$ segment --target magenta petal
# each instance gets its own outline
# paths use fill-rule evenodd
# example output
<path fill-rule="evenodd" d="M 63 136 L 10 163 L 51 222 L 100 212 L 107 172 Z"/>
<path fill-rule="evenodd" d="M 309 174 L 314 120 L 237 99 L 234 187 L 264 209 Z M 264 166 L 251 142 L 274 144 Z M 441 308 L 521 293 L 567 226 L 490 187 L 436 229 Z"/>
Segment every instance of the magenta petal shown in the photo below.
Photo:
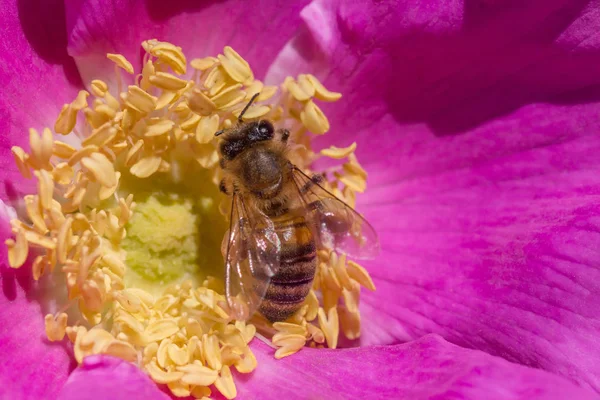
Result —
<path fill-rule="evenodd" d="M 578 120 L 586 124 L 598 119 L 598 107 L 587 106 L 575 107 L 538 106 L 521 110 L 497 125 L 463 135 L 464 147 L 483 155 L 486 141 L 506 140 L 515 145 L 514 151 L 494 159 L 471 162 L 466 167 L 404 179 L 397 175 L 397 182 L 376 186 L 363 199 L 363 210 L 381 232 L 383 252 L 380 258 L 370 265 L 379 291 L 364 296 L 365 326 L 364 343 L 392 342 L 435 332 L 456 343 L 502 356 L 510 360 L 546 369 L 598 388 L 600 345 L 595 337 L 599 329 L 600 256 L 595 249 L 600 248 L 600 202 L 600 165 L 595 154 L 600 148 L 600 138 L 568 129 L 569 121 Z M 531 147 L 519 139 L 524 132 L 549 134 Z M 439 147 L 435 138 L 422 148 L 424 152 L 434 155 Z M 562 136 L 566 131 L 574 134 L 569 140 L 552 143 L 552 137 Z M 377 173 L 379 166 L 371 166 L 374 180 L 390 178 Z M 413 160 L 420 163 L 422 154 L 414 154 Z M 477 137 L 482 141 L 467 144 Z M 540 118 L 550 126 L 542 127 Z"/>
<path fill-rule="evenodd" d="M 47 294 L 43 281 L 34 283 L 29 265 L 17 270 L 8 267 L 6 249 L 3 243 L 9 237 L 10 229 L 6 220 L 6 215 L 2 215 L 0 221 L 0 298 L 0 353 L 2 357 L 0 364 L 0 398 L 23 399 L 50 399 L 54 398 L 67 378 L 70 367 L 70 353 L 67 349 L 70 345 L 65 342 L 50 343 L 46 338 L 44 324 L 44 315 L 49 311 L 45 306 L 51 306 L 51 302 L 45 302 L 43 307 L 38 300 Z"/>
<path fill-rule="evenodd" d="M 28 150 L 28 128 L 33 127 L 39 130 L 45 127 L 52 128 L 63 103 L 76 97 L 79 78 L 74 62 L 66 53 L 66 37 L 64 21 L 64 8 L 61 1 L 20 1 L 8 0 L 0 8 L 0 84 L 2 88 L 0 101 L 0 200 L 13 200 L 16 194 L 29 190 L 31 182 L 25 181 L 17 170 L 9 149 L 17 144 Z M 53 305 L 50 301 L 38 301 L 48 294 L 45 280 L 34 283 L 28 265 L 16 271 L 9 267 L 4 242 L 11 234 L 3 202 L 0 217 L 0 353 L 2 357 L 0 364 L 0 398 L 26 399 L 31 398 L 54 398 L 68 375 L 70 367 L 70 358 L 66 342 L 50 343 L 46 338 L 43 318 Z"/>
<path fill-rule="evenodd" d="M 64 20 L 64 8 L 60 1 L 18 1 L 10 0 L 3 3 L 0 9 L 0 84 L 2 88 L 0 102 L 0 199 L 13 198 L 16 193 L 26 191 L 29 184 L 18 173 L 10 151 L 11 146 L 20 145 L 28 149 L 28 128 L 52 127 L 63 103 L 69 101 L 76 96 L 79 79 L 73 60 L 66 54 L 66 40 Z M 47 301 L 40 303 L 39 299 L 47 295 L 45 281 L 34 283 L 31 274 L 31 269 L 26 266 L 18 270 L 11 269 L 8 265 L 4 240 L 9 237 L 10 233 L 3 202 L 0 223 L 1 238 L 0 255 L 0 352 L 2 358 L 0 365 L 0 398 L 54 398 L 67 377 L 70 365 L 70 359 L 66 343 L 49 343 L 46 338 L 43 318 L 52 304 Z"/>
<path fill-rule="evenodd" d="M 258 341 L 253 344 L 258 360 L 258 369 L 248 378 L 241 376 L 237 383 L 239 397 L 243 399 L 345 399 L 350 398 L 373 399 L 474 399 L 506 400 L 531 399 L 597 399 L 597 395 L 566 380 L 546 372 L 511 363 L 483 352 L 461 348 L 447 342 L 437 335 L 429 335 L 416 341 L 402 345 L 369 347 L 357 349 L 325 350 L 307 348 L 292 356 L 279 360 L 274 359 L 270 348 Z"/>
<path fill-rule="evenodd" d="M 28 129 L 32 127 L 40 130 L 45 127 L 53 128 L 55 120 L 63 104 L 75 98 L 80 81 L 74 61 L 67 54 L 64 9 L 62 1 L 10 0 L 3 3 L 0 9 L 0 85 L 2 89 L 0 97 L 0 159 L 0 180 L 13 182 L 21 180 L 10 152 L 11 146 L 18 145 L 28 148 Z M 6 199 L 6 184 L 0 184 L 0 198 Z"/>
<path fill-rule="evenodd" d="M 358 199 L 358 207 L 380 231 L 383 253 L 376 261 L 365 264 L 372 272 L 379 291 L 363 295 L 363 345 L 401 342 L 434 332 L 455 343 L 489 352 L 519 363 L 546 369 L 600 391 L 600 266 L 600 104 L 600 37 L 597 33 L 598 2 L 555 0 L 519 2 L 365 2 L 315 1 L 302 12 L 308 28 L 284 50 L 271 71 L 273 79 L 280 70 L 294 74 L 296 64 L 324 78 L 325 85 L 346 95 L 339 103 L 323 104 L 333 131 L 319 139 L 319 145 L 358 143 L 358 155 L 369 173 L 369 190 Z M 323 49 L 321 55 L 305 49 Z"/>
<path fill-rule="evenodd" d="M 106 356 L 87 356 L 83 362 L 70 376 L 59 395 L 57 400 L 98 400 L 102 399 L 121 400 L 137 399 L 152 400 L 167 400 L 171 398 L 161 391 L 152 380 L 133 364 L 114 357 Z"/>
<path fill-rule="evenodd" d="M 300 24 L 299 12 L 308 0 L 254 2 L 239 0 L 212 2 L 184 1 L 140 1 L 134 2 L 117 0 L 109 3 L 102 1 L 86 1 L 83 5 L 78 1 L 66 1 L 69 30 L 69 53 L 75 57 L 85 80 L 100 77 L 104 79 L 113 72 L 112 63 L 105 59 L 108 52 L 124 54 L 138 71 L 141 64 L 141 42 L 153 38 L 171 42 L 181 47 L 189 58 L 213 56 L 223 51 L 223 46 L 230 45 L 249 61 L 257 77 L 261 77 L 285 43 L 291 38 Z"/>

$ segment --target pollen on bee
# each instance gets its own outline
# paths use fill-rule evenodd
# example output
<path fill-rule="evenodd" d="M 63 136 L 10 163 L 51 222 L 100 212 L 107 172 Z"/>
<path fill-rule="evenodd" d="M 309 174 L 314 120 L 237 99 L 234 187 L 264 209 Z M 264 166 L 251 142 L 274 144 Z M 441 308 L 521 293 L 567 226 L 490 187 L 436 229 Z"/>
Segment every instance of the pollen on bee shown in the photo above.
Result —
<path fill-rule="evenodd" d="M 16 146 L 11 149 L 17 166 L 23 177 L 37 179 L 37 193 L 24 197 L 24 214 L 11 221 L 13 238 L 6 240 L 10 267 L 19 268 L 26 264 L 29 255 L 34 256 L 31 266 L 36 280 L 50 274 L 62 274 L 69 301 L 60 312 L 44 317 L 48 339 L 58 341 L 66 335 L 73 344 L 75 358 L 80 364 L 88 354 L 109 354 L 135 363 L 159 384 L 166 384 L 175 396 L 207 397 L 214 389 L 230 400 L 237 395 L 232 368 L 240 373 L 251 373 L 258 365 L 249 345 L 258 330 L 254 324 L 234 320 L 225 297 L 222 276 L 208 273 L 202 281 L 188 280 L 184 273 L 172 283 L 129 280 L 131 269 L 125 244 L 136 220 L 136 211 L 146 195 L 125 182 L 137 179 L 145 189 L 159 181 L 180 182 L 182 171 L 200 169 L 206 179 L 193 183 L 207 189 L 203 204 L 215 204 L 199 223 L 208 226 L 230 212 L 218 190 L 222 175 L 214 132 L 232 127 L 248 100 L 258 93 L 257 102 L 243 116 L 244 120 L 265 118 L 290 127 L 290 140 L 305 146 L 303 151 L 291 151 L 295 163 L 307 171 L 317 156 L 310 148 L 310 134 L 324 134 L 331 126 L 317 101 L 337 101 L 342 95 L 328 90 L 313 74 L 289 78 L 280 86 L 266 86 L 254 76 L 250 64 L 230 46 L 222 54 L 191 59 L 189 74 L 186 57 L 180 47 L 153 39 L 141 43 L 146 53 L 140 72 L 121 54 L 106 55 L 115 65 L 117 88 L 97 78 L 61 109 L 53 127 L 54 133 L 79 139 L 79 146 L 72 146 L 73 138 L 58 140 L 50 129 L 30 130 L 30 152 Z M 276 358 L 292 355 L 306 345 L 336 347 L 340 331 L 353 340 L 360 334 L 359 285 L 375 290 L 365 268 L 330 251 L 321 251 L 315 280 L 302 308 L 286 321 L 273 324 L 259 320 L 262 327 L 271 332 Z M 354 154 L 356 143 L 348 147 L 322 150 L 321 156 L 347 160 L 325 186 L 351 205 L 357 193 L 365 190 L 367 176 Z M 121 72 L 134 76 L 133 84 L 125 85 Z M 208 243 L 219 243 L 221 237 Z"/>

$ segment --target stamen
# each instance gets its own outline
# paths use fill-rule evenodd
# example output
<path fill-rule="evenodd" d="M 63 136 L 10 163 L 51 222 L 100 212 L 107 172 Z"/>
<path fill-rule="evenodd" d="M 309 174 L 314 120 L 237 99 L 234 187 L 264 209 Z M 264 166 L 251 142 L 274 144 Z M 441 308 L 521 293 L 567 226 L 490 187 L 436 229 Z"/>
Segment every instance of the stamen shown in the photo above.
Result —
<path fill-rule="evenodd" d="M 20 173 L 27 179 L 31 178 L 30 170 L 31 166 L 29 159 L 29 154 L 25 153 L 23 149 L 17 146 L 12 146 L 11 151 L 13 154 L 15 161 Z"/>
<path fill-rule="evenodd" d="M 314 76 L 310 74 L 306 75 L 308 81 L 311 83 L 315 90 L 314 96 L 319 100 L 330 102 L 337 101 L 342 97 L 341 93 L 332 92 L 325 88 L 319 80 Z"/>
<path fill-rule="evenodd" d="M 300 118 L 305 127 L 310 131 L 316 134 L 323 134 L 329 130 L 329 123 L 326 117 L 319 107 L 310 99 L 306 104 L 303 110 L 300 115 Z"/>
<path fill-rule="evenodd" d="M 219 60 L 217 58 L 213 57 L 207 57 L 203 58 L 198 58 L 191 60 L 190 65 L 194 68 L 200 71 L 204 71 L 209 69 L 215 65 Z"/>
<path fill-rule="evenodd" d="M 227 216 L 230 202 L 219 195 L 218 186 L 221 179 L 215 132 L 232 126 L 251 97 L 260 93 L 242 119 L 267 118 L 290 129 L 290 140 L 299 145 L 291 150 L 290 159 L 306 172 L 317 156 L 311 149 L 309 131 L 320 135 L 329 130 L 329 121 L 314 101 L 335 101 L 342 96 L 325 88 L 312 74 L 289 78 L 279 87 L 266 85 L 255 79 L 249 64 L 229 46 L 218 56 L 193 59 L 194 79 L 188 80 L 181 77 L 187 70 L 186 58 L 180 47 L 153 39 L 141 43 L 147 54 L 134 83 L 121 92 L 121 68 L 131 75 L 136 72 L 124 55 L 107 54 L 115 64 L 119 96 L 113 97 L 106 82 L 97 79 L 90 83 L 90 93 L 81 90 L 76 99 L 62 107 L 54 126 L 55 133 L 81 135 L 80 148 L 55 140 L 50 129 L 30 132 L 30 153 L 16 146 L 11 149 L 19 171 L 26 178 L 37 178 L 37 193 L 24 196 L 24 219 L 10 221 L 14 238 L 6 240 L 10 267 L 21 268 L 31 254 L 34 280 L 50 273 L 63 274 L 69 301 L 56 313 L 45 316 L 47 338 L 58 341 L 66 335 L 73 344 L 75 358 L 80 364 L 88 354 L 109 354 L 137 364 L 157 383 L 166 384 L 175 396 L 208 397 L 212 387 L 231 400 L 237 393 L 231 369 L 250 374 L 258 363 L 248 344 L 256 337 L 270 336 L 275 358 L 288 356 L 307 346 L 336 348 L 340 329 L 350 340 L 360 336 L 359 286 L 376 289 L 365 268 L 327 249 L 318 251 L 319 262 L 313 286 L 300 310 L 284 322 L 270 324 L 258 315 L 249 323 L 233 320 L 224 294 L 222 262 L 218 249 L 226 224 L 217 211 Z M 353 206 L 357 192 L 365 191 L 367 175 L 354 155 L 355 143 L 345 148 L 332 147 L 321 151 L 322 156 L 348 160 L 332 174 L 336 179 L 321 184 Z M 160 231 L 160 225 L 175 224 L 177 229 Z M 174 253 L 167 243 L 176 243 L 180 253 Z M 162 206 L 155 193 L 166 196 Z M 70 322 L 66 312 L 78 315 Z M 152 253 L 153 262 L 143 260 Z M 157 233 L 153 239 L 143 233 Z M 86 118 L 78 118 L 80 110 Z"/>
<path fill-rule="evenodd" d="M 127 73 L 131 74 L 135 73 L 132 65 L 123 55 L 119 54 L 115 54 L 108 53 L 107 58 L 112 61 L 119 67 L 125 70 Z"/>
<path fill-rule="evenodd" d="M 230 47 L 226 46 L 224 49 L 224 55 L 219 55 L 218 58 L 223 68 L 234 81 L 242 83 L 250 83 L 255 79 L 249 65 L 241 56 Z"/>
<path fill-rule="evenodd" d="M 218 115 L 214 115 L 210 117 L 204 117 L 200 120 L 198 125 L 197 125 L 195 137 L 198 143 L 203 144 L 209 143 L 214 137 L 214 133 L 218 130 L 219 124 L 219 119 Z"/>
<path fill-rule="evenodd" d="M 149 94 L 137 86 L 131 86 L 130 84 L 127 94 L 121 93 L 121 98 L 125 103 L 129 107 L 134 110 L 143 114 L 147 114 L 156 109 L 157 102 L 158 98 Z"/>
<path fill-rule="evenodd" d="M 106 83 L 100 80 L 93 80 L 90 85 L 91 89 L 93 95 L 99 97 L 104 97 L 105 93 L 108 91 L 108 87 Z"/>
<path fill-rule="evenodd" d="M 342 159 L 347 157 L 355 151 L 357 146 L 356 142 L 353 142 L 351 145 L 345 148 L 339 148 L 335 146 L 331 146 L 330 148 L 321 150 L 320 153 L 325 156 L 336 159 Z"/>
<path fill-rule="evenodd" d="M 326 317 L 324 309 L 319 307 L 318 316 L 319 323 L 323 332 L 329 348 L 336 349 L 339 335 L 339 323 L 337 310 L 336 306 L 329 309 Z"/>
<path fill-rule="evenodd" d="M 302 102 L 310 100 L 314 96 L 315 92 L 314 88 L 310 85 L 301 85 L 292 79 L 287 82 L 286 88 L 292 95 L 295 99 Z"/>
<path fill-rule="evenodd" d="M 253 107 L 246 111 L 243 116 L 242 115 L 243 120 L 250 120 L 259 118 L 263 117 L 268 114 L 271 109 L 269 106 L 262 105 Z M 236 118 L 239 117 L 243 108 L 238 109 L 240 110 L 234 110 L 233 114 Z"/>

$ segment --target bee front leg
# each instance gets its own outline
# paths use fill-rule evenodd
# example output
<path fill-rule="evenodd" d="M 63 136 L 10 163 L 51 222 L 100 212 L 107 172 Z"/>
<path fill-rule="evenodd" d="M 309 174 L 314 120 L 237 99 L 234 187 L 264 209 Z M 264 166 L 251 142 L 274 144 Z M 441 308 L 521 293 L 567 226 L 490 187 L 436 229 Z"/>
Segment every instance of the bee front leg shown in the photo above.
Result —
<path fill-rule="evenodd" d="M 231 183 L 225 178 L 223 178 L 220 183 L 219 186 L 219 190 L 226 195 L 231 195 L 233 192 Z"/>

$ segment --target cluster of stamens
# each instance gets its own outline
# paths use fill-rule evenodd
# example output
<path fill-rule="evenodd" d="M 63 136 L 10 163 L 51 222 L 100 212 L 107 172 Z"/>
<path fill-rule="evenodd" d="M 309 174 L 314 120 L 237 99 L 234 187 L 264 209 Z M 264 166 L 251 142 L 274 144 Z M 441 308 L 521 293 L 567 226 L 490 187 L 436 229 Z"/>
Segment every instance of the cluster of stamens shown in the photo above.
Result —
<path fill-rule="evenodd" d="M 10 266 L 20 268 L 30 257 L 35 281 L 46 275 L 63 274 L 68 300 L 62 309 L 45 317 L 47 338 L 55 342 L 67 336 L 73 344 L 76 359 L 80 364 L 86 355 L 109 354 L 136 363 L 158 383 L 167 385 L 175 396 L 209 397 L 212 385 L 228 399 L 237 396 L 231 369 L 247 374 L 256 367 L 256 359 L 248 345 L 256 333 L 255 325 L 232 320 L 223 291 L 221 276 L 209 277 L 198 284 L 183 278 L 158 294 L 127 285 L 127 254 L 122 245 L 136 209 L 135 196 L 122 181 L 130 178 L 142 180 L 161 175 L 175 181 L 181 180 L 190 164 L 209 171 L 213 180 L 202 185 L 217 185 L 221 178 L 215 132 L 232 126 L 249 99 L 258 92 L 257 104 L 244 113 L 244 120 L 266 118 L 291 130 L 290 140 L 300 145 L 289 154 L 294 164 L 306 170 L 319 156 L 310 149 L 310 134 L 324 134 L 329 128 L 329 122 L 314 100 L 335 101 L 342 95 L 328 91 L 312 74 L 288 77 L 280 87 L 266 85 L 255 79 L 248 63 L 229 46 L 218 56 L 192 60 L 190 74 L 181 48 L 152 39 L 143 43 L 146 54 L 140 74 L 134 76 L 134 66 L 120 54 L 107 55 L 115 64 L 117 93 L 104 81 L 96 80 L 71 103 L 64 105 L 54 126 L 54 133 L 67 136 L 70 140 L 58 141 L 50 129 L 30 130 L 30 152 L 16 146 L 12 150 L 18 168 L 25 178 L 37 178 L 37 193 L 24 196 L 22 218 L 10 221 L 14 238 L 6 240 Z M 257 317 L 253 322 L 272 334 L 277 359 L 294 353 L 306 345 L 336 347 L 340 329 L 350 340 L 360 336 L 359 294 L 361 285 L 374 291 L 373 283 L 363 267 L 331 251 L 321 250 L 314 285 L 301 309 L 286 321 L 272 324 Z M 343 149 L 332 147 L 321 151 L 322 156 L 346 160 L 324 184 L 352 207 L 357 193 L 366 190 L 366 174 L 354 156 L 355 144 Z M 219 210 L 227 216 L 230 199 L 222 197 Z M 133 82 L 124 89 L 124 80 Z"/>

